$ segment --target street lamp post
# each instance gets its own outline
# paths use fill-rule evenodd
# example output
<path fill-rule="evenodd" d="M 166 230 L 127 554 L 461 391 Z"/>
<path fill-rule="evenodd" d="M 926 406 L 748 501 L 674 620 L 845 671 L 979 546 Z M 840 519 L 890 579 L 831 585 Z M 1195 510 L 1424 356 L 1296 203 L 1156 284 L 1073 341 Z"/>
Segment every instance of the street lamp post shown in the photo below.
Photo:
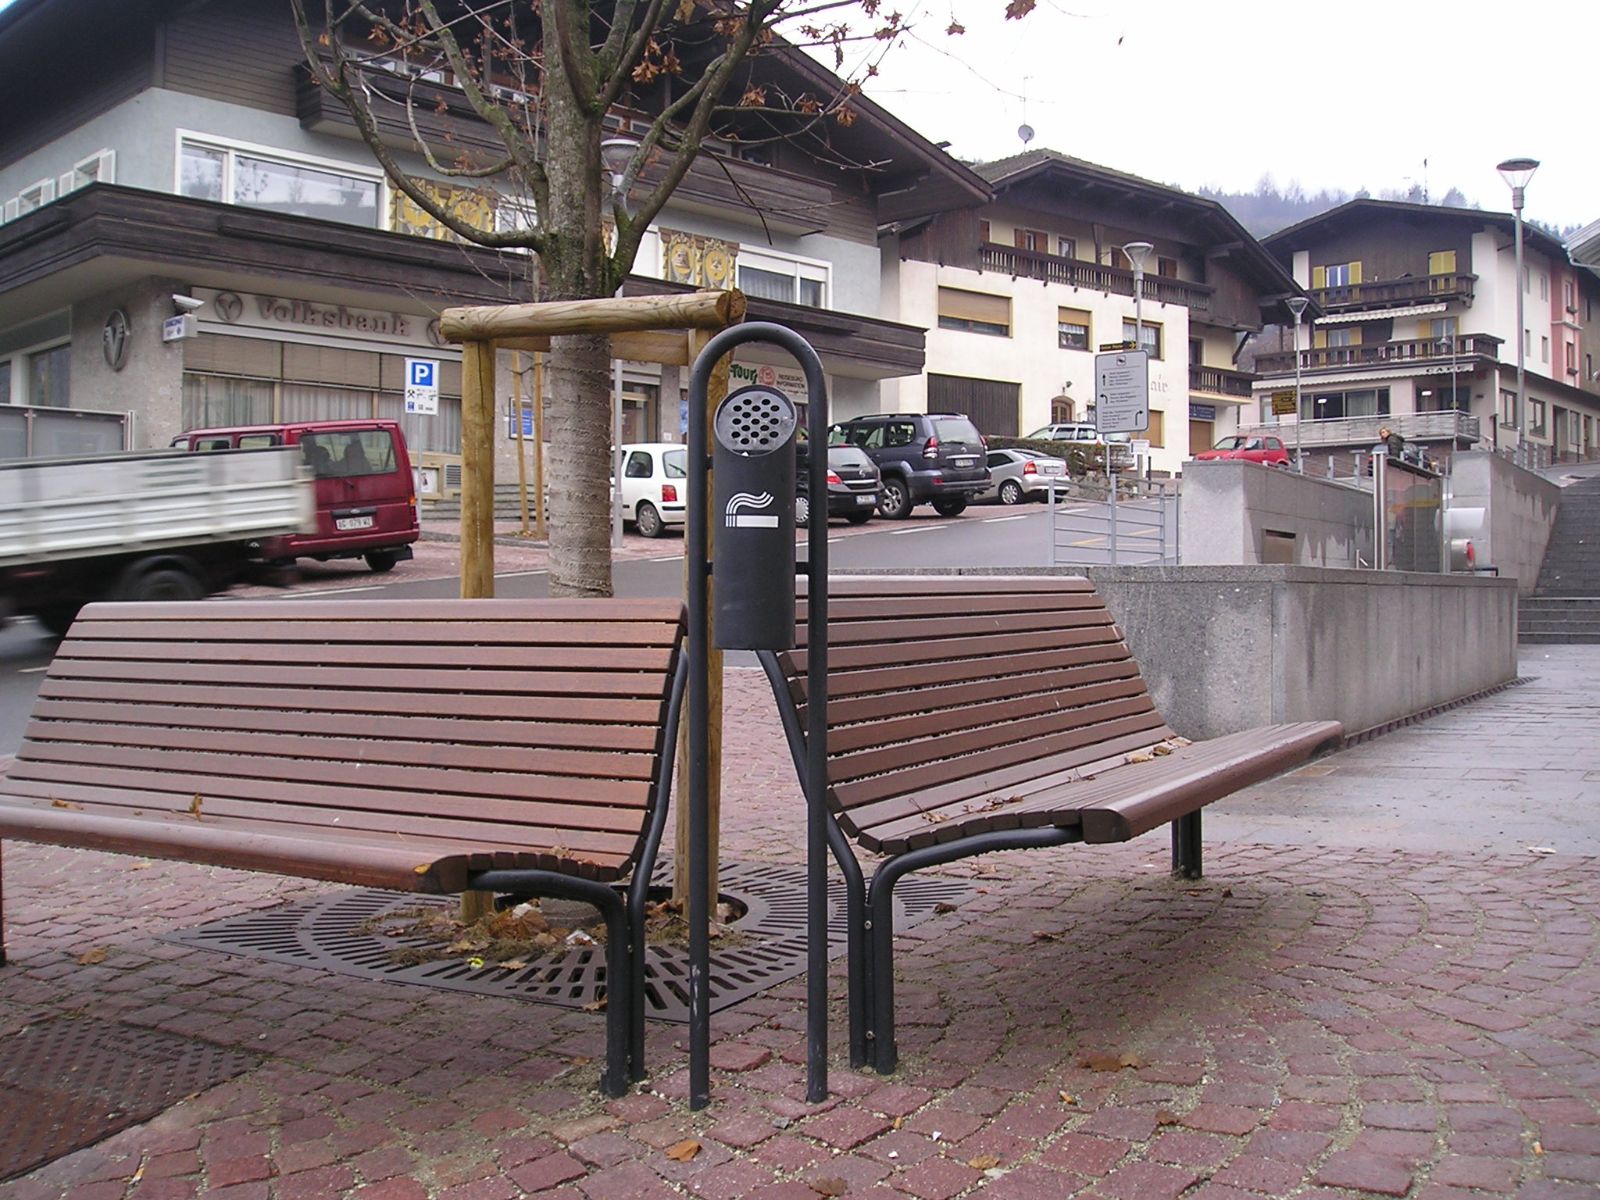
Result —
<path fill-rule="evenodd" d="M 1143 349 L 1142 338 L 1142 302 L 1144 267 L 1148 257 L 1153 250 L 1153 244 L 1146 242 L 1131 242 L 1123 245 L 1122 250 L 1130 262 L 1134 273 L 1135 303 L 1136 349 Z"/>
<path fill-rule="evenodd" d="M 1499 162 L 1497 169 L 1512 190 L 1512 203 L 1514 215 L 1516 310 L 1517 316 L 1516 342 L 1517 346 L 1517 399 L 1510 426 L 1517 435 L 1517 443 L 1521 443 L 1521 429 L 1526 407 L 1525 362 L 1526 336 L 1524 321 L 1523 237 L 1522 220 L 1525 187 L 1540 164 L 1532 158 L 1514 158 Z"/>
<path fill-rule="evenodd" d="M 1303 315 L 1310 302 L 1306 296 L 1290 296 L 1285 302 L 1292 315 L 1294 323 L 1295 393 L 1295 460 L 1296 470 L 1303 473 L 1303 466 L 1301 442 L 1301 425 L 1303 417 L 1301 406 L 1301 361 L 1300 334 Z"/>

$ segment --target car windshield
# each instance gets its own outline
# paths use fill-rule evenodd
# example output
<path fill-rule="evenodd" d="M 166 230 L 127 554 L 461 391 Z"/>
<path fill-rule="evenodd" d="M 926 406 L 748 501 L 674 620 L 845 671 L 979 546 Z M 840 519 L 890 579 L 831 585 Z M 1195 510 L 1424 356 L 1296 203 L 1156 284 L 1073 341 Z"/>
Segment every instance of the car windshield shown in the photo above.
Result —
<path fill-rule="evenodd" d="M 943 442 L 961 442 L 973 445 L 979 444 L 981 440 L 980 434 L 971 421 L 963 417 L 935 418 L 933 422 L 935 435 Z"/>
<path fill-rule="evenodd" d="M 1222 439 L 1212 448 L 1219 451 L 1232 451 L 1246 448 L 1249 439 L 1241 436 L 1235 436 Z"/>
<path fill-rule="evenodd" d="M 667 450 L 662 456 L 663 475 L 668 478 L 686 478 L 687 449 Z"/>

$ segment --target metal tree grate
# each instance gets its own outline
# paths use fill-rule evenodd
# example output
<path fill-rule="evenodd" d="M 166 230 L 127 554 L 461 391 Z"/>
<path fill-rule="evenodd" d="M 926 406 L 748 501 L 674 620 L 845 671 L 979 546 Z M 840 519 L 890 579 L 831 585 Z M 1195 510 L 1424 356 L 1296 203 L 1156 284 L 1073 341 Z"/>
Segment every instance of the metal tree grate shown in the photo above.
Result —
<path fill-rule="evenodd" d="M 153 1117 L 186 1096 L 208 1089 L 256 1066 L 255 1057 L 207 1043 L 117 1023 L 85 1019 L 57 1018 L 34 1024 L 0 1040 L 0 1180 L 10 1178 Z"/>
<path fill-rule="evenodd" d="M 461 958 L 408 965 L 394 961 L 394 950 L 427 945 L 422 938 L 386 937 L 359 928 L 393 911 L 427 905 L 454 908 L 454 899 L 358 889 L 228 918 L 169 935 L 167 941 L 346 974 L 575 1008 L 589 1006 L 603 994 L 606 968 L 603 947 L 566 948 L 511 972 L 493 964 L 476 969 Z M 735 944 L 711 946 L 710 1008 L 717 1012 L 805 972 L 806 964 L 804 869 L 756 863 L 722 863 L 718 879 L 723 896 L 745 906 L 745 913 L 730 926 L 739 936 Z M 646 1014 L 659 1020 L 687 1022 L 688 970 L 686 947 L 649 945 L 646 954 Z M 903 879 L 895 889 L 896 930 L 910 928 L 934 915 L 937 904 L 960 904 L 971 892 L 965 882 L 914 877 Z M 830 958 L 846 951 L 843 884 L 830 880 Z M 669 867 L 661 863 L 654 879 L 666 884 Z"/>

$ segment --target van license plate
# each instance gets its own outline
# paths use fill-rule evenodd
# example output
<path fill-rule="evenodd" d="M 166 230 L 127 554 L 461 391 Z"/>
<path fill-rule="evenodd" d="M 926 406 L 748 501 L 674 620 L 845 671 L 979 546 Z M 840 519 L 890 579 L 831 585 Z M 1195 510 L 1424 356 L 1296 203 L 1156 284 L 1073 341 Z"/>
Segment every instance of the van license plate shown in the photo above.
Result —
<path fill-rule="evenodd" d="M 345 531 L 372 528 L 374 524 L 374 516 L 362 516 L 336 519 L 335 524 L 336 530 Z"/>

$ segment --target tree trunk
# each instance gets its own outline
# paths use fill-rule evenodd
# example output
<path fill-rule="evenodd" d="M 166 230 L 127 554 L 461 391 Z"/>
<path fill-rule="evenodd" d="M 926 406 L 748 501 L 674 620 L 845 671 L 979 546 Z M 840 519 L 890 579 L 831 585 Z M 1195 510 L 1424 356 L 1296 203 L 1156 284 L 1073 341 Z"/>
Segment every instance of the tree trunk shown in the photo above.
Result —
<path fill-rule="evenodd" d="M 613 590 L 609 540 L 611 516 L 610 358 L 608 338 L 600 334 L 553 337 L 548 364 L 550 399 L 547 415 L 551 450 L 549 466 L 549 590 L 551 595 L 611 596 Z M 605 297 L 605 249 L 600 233 L 601 178 L 589 165 L 598 162 L 602 117 L 583 113 L 570 94 L 560 60 L 559 38 L 546 39 L 547 170 L 550 210 L 538 215 L 550 245 L 540 259 L 545 283 L 540 300 L 591 299 Z"/>

